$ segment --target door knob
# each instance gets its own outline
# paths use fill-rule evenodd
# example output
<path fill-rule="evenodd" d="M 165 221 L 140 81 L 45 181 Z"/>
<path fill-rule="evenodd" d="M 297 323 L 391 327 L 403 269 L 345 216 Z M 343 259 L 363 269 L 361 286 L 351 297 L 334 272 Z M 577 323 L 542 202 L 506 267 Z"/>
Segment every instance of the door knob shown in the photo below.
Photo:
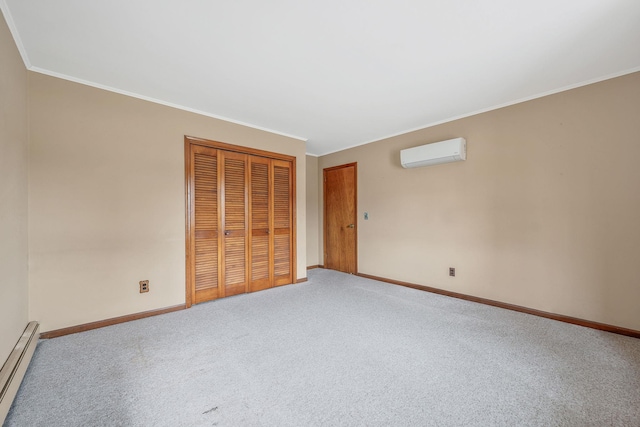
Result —
<path fill-rule="evenodd" d="M 354 228 L 354 224 L 350 224 L 346 227 L 350 228 Z"/>
<path fill-rule="evenodd" d="M 230 235 L 230 231 L 228 230 L 227 229 L 224 233 L 225 236 L 229 236 Z"/>

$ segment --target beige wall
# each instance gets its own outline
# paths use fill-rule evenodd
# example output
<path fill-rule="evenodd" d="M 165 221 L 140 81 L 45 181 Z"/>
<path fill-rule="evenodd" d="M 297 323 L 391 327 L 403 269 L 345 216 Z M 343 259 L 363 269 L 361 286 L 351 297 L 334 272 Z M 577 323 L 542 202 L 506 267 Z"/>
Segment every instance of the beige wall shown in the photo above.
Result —
<path fill-rule="evenodd" d="M 2 365 L 21 335 L 28 322 L 27 247 L 27 72 L 8 28 L 3 17 L 0 17 L 0 365 Z"/>
<path fill-rule="evenodd" d="M 319 264 L 319 234 L 320 230 L 318 205 L 319 207 L 318 166 L 318 157 L 312 156 L 306 156 L 307 192 L 306 210 L 307 214 L 307 244 L 306 253 L 308 266 L 314 266 Z"/>
<path fill-rule="evenodd" d="M 640 258 L 640 166 L 640 72 L 321 157 L 318 169 L 358 161 L 359 272 L 440 288 L 604 323 L 640 330 L 640 270 L 637 265 Z M 399 150 L 454 137 L 466 137 L 468 145 L 468 161 L 414 169 L 402 169 L 399 163 Z M 449 266 L 457 268 L 457 278 L 448 277 Z M 361 220 L 364 211 L 369 212 L 370 221 Z"/>
<path fill-rule="evenodd" d="M 29 73 L 30 144 L 29 198 L 30 316 L 41 320 L 43 331 L 66 327 L 118 316 L 181 304 L 185 302 L 185 185 L 183 148 L 184 134 L 296 156 L 297 170 L 297 277 L 306 278 L 306 163 L 304 142 L 35 73 Z M 150 279 L 150 293 L 140 294 L 138 281 Z"/>

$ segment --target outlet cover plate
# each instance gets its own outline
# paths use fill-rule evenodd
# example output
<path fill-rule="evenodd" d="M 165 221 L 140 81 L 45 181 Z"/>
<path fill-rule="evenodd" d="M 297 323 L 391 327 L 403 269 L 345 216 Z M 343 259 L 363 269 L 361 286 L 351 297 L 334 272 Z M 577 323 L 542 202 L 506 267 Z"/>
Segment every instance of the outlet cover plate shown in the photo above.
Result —
<path fill-rule="evenodd" d="M 150 292 L 149 291 L 149 280 L 144 280 L 139 282 L 140 286 L 140 293 Z"/>

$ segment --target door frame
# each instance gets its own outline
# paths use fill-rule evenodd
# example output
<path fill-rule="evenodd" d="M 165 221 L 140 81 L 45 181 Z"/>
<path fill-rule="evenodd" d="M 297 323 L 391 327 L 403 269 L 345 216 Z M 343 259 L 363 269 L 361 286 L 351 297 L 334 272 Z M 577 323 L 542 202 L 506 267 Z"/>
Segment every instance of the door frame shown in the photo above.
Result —
<path fill-rule="evenodd" d="M 245 154 L 291 162 L 292 202 L 292 223 L 291 262 L 292 284 L 297 283 L 297 240 L 296 171 L 296 157 L 294 156 L 241 146 L 185 135 L 184 140 L 185 186 L 185 307 L 190 308 L 193 304 L 192 296 L 195 291 L 195 272 L 193 266 L 194 249 L 192 240 L 193 224 L 196 212 L 192 209 L 193 169 L 193 163 L 191 153 L 191 146 L 196 145 L 203 146 L 225 151 Z"/>
<path fill-rule="evenodd" d="M 326 265 L 327 245 L 327 220 L 326 222 L 327 215 L 326 194 L 327 190 L 326 185 L 326 172 L 349 167 L 354 167 L 354 199 L 355 213 L 354 217 L 355 233 L 355 240 L 354 244 L 355 252 L 355 274 L 359 273 L 358 266 L 358 196 L 357 191 L 358 187 L 357 182 L 358 175 L 357 170 L 357 162 L 349 163 L 326 168 L 323 168 L 323 180 L 322 178 L 323 186 L 323 264 Z"/>

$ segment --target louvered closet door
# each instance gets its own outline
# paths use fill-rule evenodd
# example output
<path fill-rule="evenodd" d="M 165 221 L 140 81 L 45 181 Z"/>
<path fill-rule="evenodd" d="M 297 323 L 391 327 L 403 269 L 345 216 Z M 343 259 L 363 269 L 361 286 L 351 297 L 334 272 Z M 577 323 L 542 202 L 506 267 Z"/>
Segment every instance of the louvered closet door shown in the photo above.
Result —
<path fill-rule="evenodd" d="M 257 291 L 276 286 L 294 283 L 295 260 L 294 223 L 295 160 L 277 160 L 271 157 L 228 150 L 222 146 L 229 145 L 214 142 L 208 147 L 206 140 L 202 145 L 192 143 L 187 136 L 185 142 L 188 205 L 187 238 L 188 245 L 187 262 L 187 305 L 247 292 Z"/>
<path fill-rule="evenodd" d="M 250 168 L 250 239 L 250 283 L 249 288 L 251 292 L 265 289 L 272 286 L 272 277 L 270 266 L 273 262 L 272 256 L 273 252 L 270 235 L 271 219 L 270 207 L 272 203 L 270 188 L 270 159 L 250 155 Z"/>
<path fill-rule="evenodd" d="M 248 273 L 247 269 L 248 249 L 248 205 L 247 196 L 248 168 L 247 155 L 229 152 L 220 151 L 223 167 L 223 182 L 221 188 L 222 227 L 224 231 L 222 239 L 222 264 L 223 268 L 222 275 L 224 283 L 224 296 L 230 296 L 248 291 Z"/>
<path fill-rule="evenodd" d="M 292 196 L 293 192 L 292 171 L 292 163 L 278 160 L 272 160 L 273 186 L 273 238 L 274 256 L 273 271 L 274 277 L 273 282 L 275 286 L 290 284 L 293 282 L 292 268 L 292 262 L 293 258 L 292 254 L 293 240 L 292 221 L 293 215 Z"/>
<path fill-rule="evenodd" d="M 192 294 L 192 300 L 196 303 L 218 298 L 224 295 L 223 290 L 219 287 L 220 279 L 218 242 L 219 226 L 218 196 L 219 192 L 218 183 L 218 165 L 217 150 L 211 148 L 199 146 L 193 146 L 191 153 L 192 171 L 191 181 L 193 185 L 191 195 L 191 219 L 192 223 L 191 252 L 191 269 L 193 273 L 195 283 Z"/>

